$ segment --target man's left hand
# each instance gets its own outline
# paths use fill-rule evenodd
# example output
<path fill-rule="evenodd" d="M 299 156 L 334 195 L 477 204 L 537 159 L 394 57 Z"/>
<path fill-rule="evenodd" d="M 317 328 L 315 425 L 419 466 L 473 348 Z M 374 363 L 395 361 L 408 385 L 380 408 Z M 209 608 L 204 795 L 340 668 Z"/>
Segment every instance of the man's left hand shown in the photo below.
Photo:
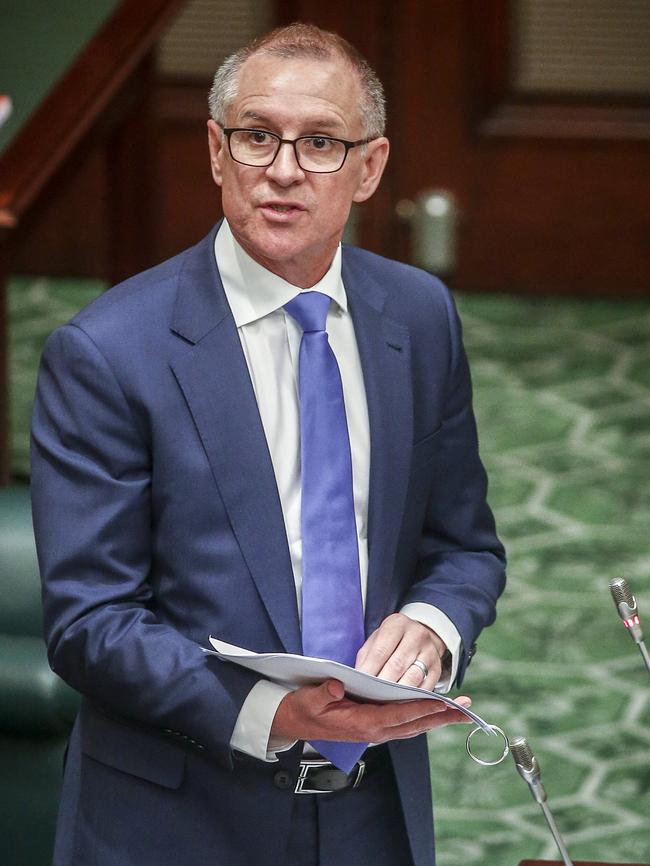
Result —
<path fill-rule="evenodd" d="M 359 670 L 391 681 L 432 690 L 441 678 L 442 660 L 446 647 L 441 638 L 429 627 L 401 613 L 394 613 L 386 618 L 366 641 L 357 654 L 355 667 Z M 417 658 L 428 670 L 426 677 L 420 666 L 412 664 Z"/>

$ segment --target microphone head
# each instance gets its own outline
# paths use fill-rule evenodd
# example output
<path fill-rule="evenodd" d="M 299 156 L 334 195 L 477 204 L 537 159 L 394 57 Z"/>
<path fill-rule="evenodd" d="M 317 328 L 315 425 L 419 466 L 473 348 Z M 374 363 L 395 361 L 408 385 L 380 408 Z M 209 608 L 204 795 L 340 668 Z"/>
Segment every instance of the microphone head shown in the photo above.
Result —
<path fill-rule="evenodd" d="M 510 750 L 517 767 L 522 769 L 524 772 L 531 773 L 538 768 L 538 765 L 527 739 L 523 737 L 518 737 L 510 742 Z"/>
<path fill-rule="evenodd" d="M 546 792 L 541 781 L 541 774 L 539 765 L 526 738 L 522 737 L 518 737 L 510 741 L 510 751 L 513 757 L 519 775 L 526 781 L 535 800 L 540 804 L 545 802 L 547 798 Z"/>
<path fill-rule="evenodd" d="M 619 615 L 620 616 L 634 641 L 638 644 L 643 641 L 643 634 L 640 622 L 636 600 L 626 579 L 624 578 L 616 578 L 611 580 L 609 585 L 612 596 Z"/>
<path fill-rule="evenodd" d="M 610 581 L 610 590 L 615 604 L 620 611 L 619 604 L 625 603 L 632 611 L 636 606 L 636 601 L 632 592 L 626 579 L 619 577 Z"/>

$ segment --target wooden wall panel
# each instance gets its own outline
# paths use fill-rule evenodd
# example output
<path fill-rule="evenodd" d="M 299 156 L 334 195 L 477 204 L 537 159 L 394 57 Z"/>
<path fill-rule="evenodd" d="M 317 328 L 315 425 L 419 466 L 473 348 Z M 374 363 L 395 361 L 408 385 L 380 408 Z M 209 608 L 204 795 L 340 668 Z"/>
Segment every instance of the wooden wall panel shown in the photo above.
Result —
<path fill-rule="evenodd" d="M 122 171 L 115 177 L 116 141 L 97 142 L 68 168 L 26 223 L 13 258 L 13 272 L 20 273 L 107 278 L 114 271 L 113 258 L 122 256 L 120 250 L 112 250 L 109 228 L 111 210 L 116 206 L 116 186 L 122 194 L 132 194 L 139 185 L 147 187 L 151 221 L 153 256 L 143 266 L 162 260 L 198 241 L 221 215 L 220 198 L 210 174 L 207 144 L 207 84 L 173 85 L 159 82 L 152 97 L 153 144 L 134 138 L 121 144 Z M 143 178 L 129 172 L 129 148 L 146 147 L 149 153 L 149 178 Z M 129 220 L 123 229 L 129 234 L 117 244 L 138 244 L 138 221 Z"/>
<path fill-rule="evenodd" d="M 13 273 L 34 274 L 46 274 L 54 276 L 84 276 L 105 278 L 109 268 L 108 251 L 108 189 L 105 154 L 103 148 L 95 147 L 77 163 L 66 170 L 43 198 L 39 207 L 27 216 L 12 258 Z"/>
<path fill-rule="evenodd" d="M 154 141 L 150 154 L 152 178 L 153 240 L 154 259 L 160 261 L 198 241 L 221 215 L 220 197 L 210 175 L 206 131 L 208 82 L 158 80 L 152 102 Z M 111 253 L 108 236 L 112 196 L 111 185 L 120 181 L 111 177 L 112 155 L 108 146 L 98 141 L 66 175 L 42 204 L 26 231 L 15 258 L 14 271 L 18 273 L 43 273 L 107 278 Z M 349 3 L 336 0 L 324 5 L 314 2 L 299 2 L 278 2 L 277 21 L 282 24 L 299 18 L 339 32 L 357 45 L 380 73 L 388 60 L 386 52 L 391 38 L 386 26 L 388 2 L 375 2 L 362 27 L 357 15 L 352 15 Z M 385 252 L 393 227 L 384 215 L 391 210 L 390 166 L 384 183 L 373 199 L 361 208 L 359 224 L 360 239 L 367 247 Z M 124 182 L 132 184 L 139 181 L 127 173 Z"/>
<path fill-rule="evenodd" d="M 160 140 L 158 158 L 158 174 L 157 257 L 161 260 L 197 242 L 222 215 L 220 194 L 211 177 L 207 139 L 207 85 L 160 85 L 158 92 L 157 111 Z"/>
<path fill-rule="evenodd" d="M 393 148 L 384 180 L 375 196 L 359 210 L 359 242 L 381 253 L 409 260 L 408 227 L 396 217 L 395 204 L 429 186 L 452 189 L 462 208 L 457 285 L 468 289 L 537 292 L 649 294 L 650 290 L 650 210 L 647 206 L 650 178 L 646 142 L 625 140 L 625 127 L 617 121 L 618 137 L 591 136 L 584 117 L 570 121 L 581 124 L 579 139 L 557 134 L 535 107 L 546 134 L 539 137 L 531 124 L 524 135 L 489 128 L 498 106 L 494 99 L 507 91 L 503 53 L 507 48 L 507 3 L 495 0 L 490 14 L 470 0 L 405 0 L 399 7 L 385 0 L 367 5 L 362 16 L 344 0 L 321 4 L 315 0 L 281 0 L 277 17 L 282 24 L 299 18 L 338 31 L 360 48 L 384 80 L 389 102 L 389 134 Z M 160 260 L 199 240 L 220 215 L 220 199 L 209 172 L 205 127 L 207 84 L 158 82 L 154 98 L 155 144 L 151 147 L 155 260 Z M 109 251 L 106 243 L 110 154 L 95 150 L 75 168 L 75 173 L 45 202 L 16 260 L 19 271 L 105 276 Z"/>

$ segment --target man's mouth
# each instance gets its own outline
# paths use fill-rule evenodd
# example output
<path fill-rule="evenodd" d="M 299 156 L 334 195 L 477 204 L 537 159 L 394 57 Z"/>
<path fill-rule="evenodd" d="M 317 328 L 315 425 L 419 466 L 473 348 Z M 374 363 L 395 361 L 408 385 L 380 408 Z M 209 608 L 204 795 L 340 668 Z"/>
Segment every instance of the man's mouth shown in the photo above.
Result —
<path fill-rule="evenodd" d="M 261 204 L 261 211 L 265 218 L 270 222 L 277 225 L 293 225 L 302 219 L 302 215 L 307 209 L 298 203 L 271 201 Z"/>
<path fill-rule="evenodd" d="M 268 202 L 263 204 L 263 207 L 268 208 L 279 213 L 285 213 L 291 211 L 301 211 L 305 209 L 301 205 L 293 203 Z"/>

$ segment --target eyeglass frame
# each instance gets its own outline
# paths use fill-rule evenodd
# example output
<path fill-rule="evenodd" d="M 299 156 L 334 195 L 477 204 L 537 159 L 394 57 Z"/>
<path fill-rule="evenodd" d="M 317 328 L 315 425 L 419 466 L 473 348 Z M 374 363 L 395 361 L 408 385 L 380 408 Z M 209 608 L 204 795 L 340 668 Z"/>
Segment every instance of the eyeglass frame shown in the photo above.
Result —
<path fill-rule="evenodd" d="M 335 173 L 341 170 L 346 161 L 349 150 L 355 147 L 367 144 L 375 139 L 369 138 L 352 141 L 324 135 L 314 135 L 300 136 L 295 139 L 284 139 L 275 133 L 263 129 L 243 127 L 226 127 L 218 123 L 227 139 L 229 152 L 232 159 L 239 164 L 257 168 L 268 168 L 273 164 L 278 155 L 283 144 L 292 144 L 297 165 L 303 172 L 322 174 Z M 339 143 L 345 145 L 345 152 L 340 166 L 336 169 L 322 171 L 305 168 L 301 165 L 296 145 L 299 140 L 322 139 Z M 274 155 L 270 162 L 263 164 L 254 164 L 243 162 L 233 156 L 230 135 L 236 132 L 257 132 L 268 135 L 277 140 L 278 144 Z"/>

